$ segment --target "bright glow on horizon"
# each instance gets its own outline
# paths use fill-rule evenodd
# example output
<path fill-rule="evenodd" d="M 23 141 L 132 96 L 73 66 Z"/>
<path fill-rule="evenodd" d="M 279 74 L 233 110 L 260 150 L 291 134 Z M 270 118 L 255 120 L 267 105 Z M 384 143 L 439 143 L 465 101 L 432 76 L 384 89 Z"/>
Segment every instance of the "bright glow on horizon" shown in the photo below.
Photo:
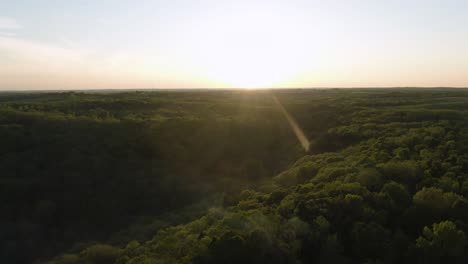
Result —
<path fill-rule="evenodd" d="M 311 52 L 301 46 L 308 40 L 301 36 L 293 27 L 289 27 L 278 18 L 281 14 L 269 13 L 261 15 L 251 12 L 243 15 L 241 19 L 235 15 L 216 19 L 221 23 L 217 25 L 200 24 L 192 39 L 201 38 L 193 43 L 191 50 L 193 60 L 209 78 L 223 82 L 233 87 L 244 88 L 262 88 L 273 87 L 285 81 L 306 70 L 307 65 Z"/>
<path fill-rule="evenodd" d="M 294 0 L 288 1 L 244 0 L 234 1 L 220 0 L 130 1 L 122 0 L 42 1 L 21 0 L 1 2 L 0 7 L 0 89 L 80 89 L 127 88 L 224 88 L 345 87 L 445 86 L 468 87 L 468 27 L 468 1 L 416 0 L 412 1 L 338 0 L 326 1 Z"/>

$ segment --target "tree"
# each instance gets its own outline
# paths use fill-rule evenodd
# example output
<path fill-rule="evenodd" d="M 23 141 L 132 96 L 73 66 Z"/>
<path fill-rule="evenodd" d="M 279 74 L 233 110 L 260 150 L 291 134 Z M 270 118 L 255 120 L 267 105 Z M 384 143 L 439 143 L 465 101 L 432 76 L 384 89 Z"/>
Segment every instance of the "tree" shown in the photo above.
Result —
<path fill-rule="evenodd" d="M 449 221 L 443 221 L 439 223 L 434 223 L 431 227 L 425 226 L 421 235 L 416 240 L 416 247 L 422 253 L 421 257 L 426 261 L 434 263 L 443 260 L 459 260 L 463 255 L 466 245 L 466 240 L 465 233 L 457 228 L 453 222 Z"/>
<path fill-rule="evenodd" d="M 381 258 L 386 255 L 389 241 L 389 232 L 384 228 L 378 224 L 371 222 L 373 223 L 356 222 L 351 231 L 352 242 L 350 245 L 352 248 L 355 255 L 359 258 L 366 258 L 377 259 Z"/>
<path fill-rule="evenodd" d="M 387 182 L 383 187 L 381 191 L 383 193 L 388 195 L 391 199 L 396 209 L 401 210 L 408 207 L 411 203 L 411 197 L 406 187 L 401 184 L 394 182 Z"/>

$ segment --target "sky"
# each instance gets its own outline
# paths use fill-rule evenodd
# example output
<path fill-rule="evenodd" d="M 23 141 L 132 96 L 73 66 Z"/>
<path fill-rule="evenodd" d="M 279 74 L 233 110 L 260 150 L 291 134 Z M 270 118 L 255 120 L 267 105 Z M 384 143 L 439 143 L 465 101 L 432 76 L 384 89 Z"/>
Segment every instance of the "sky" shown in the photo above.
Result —
<path fill-rule="evenodd" d="M 35 0 L 0 1 L 0 90 L 60 89 L 179 88 L 236 88 L 341 87 L 468 87 L 468 0 L 385 0 L 335 0 L 325 1 L 303 0 L 264 1 L 260 0 L 168 0 L 164 1 L 82 0 L 69 1 Z"/>

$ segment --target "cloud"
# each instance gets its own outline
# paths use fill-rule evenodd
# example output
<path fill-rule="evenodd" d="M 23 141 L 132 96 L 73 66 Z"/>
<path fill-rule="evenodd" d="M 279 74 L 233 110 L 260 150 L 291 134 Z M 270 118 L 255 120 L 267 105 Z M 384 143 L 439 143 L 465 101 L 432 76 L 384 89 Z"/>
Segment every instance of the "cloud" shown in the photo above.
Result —
<path fill-rule="evenodd" d="M 22 27 L 17 21 L 13 19 L 8 17 L 4 17 L 0 16 L 0 29 L 18 29 Z"/>

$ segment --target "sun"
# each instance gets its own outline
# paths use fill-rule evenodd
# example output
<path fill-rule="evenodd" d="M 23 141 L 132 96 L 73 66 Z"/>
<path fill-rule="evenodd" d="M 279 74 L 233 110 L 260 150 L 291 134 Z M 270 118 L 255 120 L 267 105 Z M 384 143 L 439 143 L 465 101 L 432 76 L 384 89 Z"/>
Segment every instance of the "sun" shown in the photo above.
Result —
<path fill-rule="evenodd" d="M 207 78 L 221 82 L 237 88 L 266 88 L 275 87 L 285 83 L 292 78 L 306 70 L 306 65 L 311 64 L 305 50 L 310 50 L 303 47 L 303 39 L 298 39 L 295 34 L 290 33 L 291 29 L 285 30 L 283 24 L 272 18 L 251 16 L 253 17 L 243 17 L 242 21 L 237 18 L 232 20 L 228 19 L 195 36 L 198 41 L 193 41 L 189 52 L 193 62 L 197 66 L 197 70 L 202 72 Z"/>
<path fill-rule="evenodd" d="M 212 68 L 209 72 L 212 77 L 220 80 L 236 88 L 271 88 L 287 77 L 281 68 L 260 60 L 255 61 L 235 59 L 227 60 L 224 63 L 220 63 L 217 68 Z"/>
<path fill-rule="evenodd" d="M 298 74 L 304 69 L 300 61 L 295 60 L 294 54 L 278 55 L 281 51 L 269 50 L 263 50 L 259 47 L 253 44 L 252 47 L 245 47 L 239 46 L 227 53 L 220 56 L 214 55 L 206 57 L 203 66 L 207 76 L 212 79 L 218 80 L 231 86 L 237 88 L 271 88 L 283 84 Z"/>

